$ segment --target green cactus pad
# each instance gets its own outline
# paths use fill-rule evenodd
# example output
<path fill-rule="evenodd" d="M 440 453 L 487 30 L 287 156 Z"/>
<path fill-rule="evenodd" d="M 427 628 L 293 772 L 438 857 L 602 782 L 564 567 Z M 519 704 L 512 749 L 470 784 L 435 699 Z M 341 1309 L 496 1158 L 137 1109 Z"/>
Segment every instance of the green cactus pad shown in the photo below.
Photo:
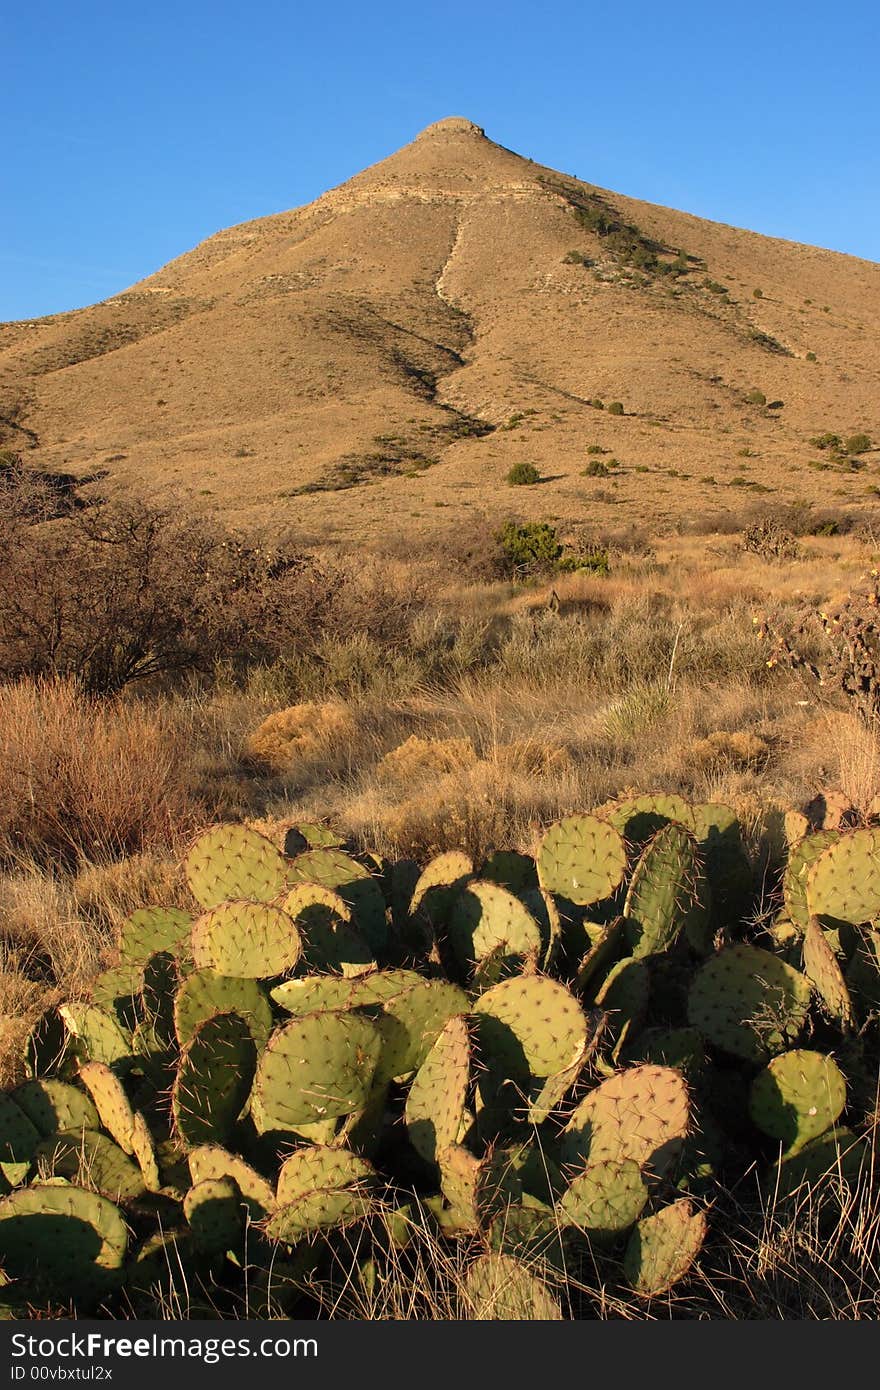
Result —
<path fill-rule="evenodd" d="M 670 822 L 674 822 L 690 830 L 694 828 L 693 808 L 682 798 L 674 795 L 648 794 L 617 802 L 602 811 L 602 818 L 617 829 L 629 846 L 642 846 Z"/>
<path fill-rule="evenodd" d="M 26 1081 L 12 1093 L 12 1099 L 25 1114 L 41 1136 L 46 1137 L 62 1132 L 74 1133 L 86 1129 L 99 1129 L 101 1121 L 98 1112 L 90 1098 L 74 1085 L 50 1078 Z"/>
<path fill-rule="evenodd" d="M 804 973 L 814 986 L 827 1012 L 845 1032 L 853 1023 L 852 1001 L 846 981 L 834 950 L 822 928 L 819 918 L 812 916 L 808 920 L 803 945 L 803 957 Z"/>
<path fill-rule="evenodd" d="M 322 1146 L 298 1149 L 286 1159 L 279 1171 L 276 1194 L 276 1203 L 279 1208 L 293 1204 L 308 1194 L 320 1190 L 336 1190 L 375 1182 L 376 1173 L 370 1164 L 354 1153 L 345 1149 Z"/>
<path fill-rule="evenodd" d="M 295 886 L 283 901 L 284 909 L 294 921 L 303 943 L 304 964 L 311 971 L 328 972 L 352 978 L 376 967 L 372 952 L 365 939 L 352 924 L 350 907 L 338 893 L 319 884 L 302 884 Z"/>
<path fill-rule="evenodd" d="M 475 880 L 468 883 L 455 900 L 448 918 L 446 935 L 459 967 L 467 972 L 500 947 L 506 955 L 532 958 L 536 964 L 542 949 L 542 935 L 539 925 L 521 901 L 505 888 L 493 883 Z"/>
<path fill-rule="evenodd" d="M 101 1009 L 91 1005 L 67 1003 L 60 1006 L 58 1011 L 72 1040 L 75 1052 L 86 1059 L 99 1061 L 119 1069 L 125 1069 L 132 1061 L 132 1039 L 112 1015 Z"/>
<path fill-rule="evenodd" d="M 602 1241 L 627 1229 L 638 1220 L 648 1199 L 648 1191 L 643 1181 L 639 1164 L 630 1159 L 619 1161 L 605 1161 L 593 1163 L 575 1177 L 557 1204 L 556 1211 L 561 1224 L 575 1226 Z"/>
<path fill-rule="evenodd" d="M 846 1081 L 832 1058 L 818 1052 L 799 1049 L 787 1052 L 773 1059 L 751 1084 L 749 1110 L 754 1123 L 770 1137 L 781 1141 L 790 1150 L 801 1147 L 829 1129 L 839 1117 L 846 1102 Z"/>
<path fill-rule="evenodd" d="M 841 1183 L 853 1190 L 864 1175 L 871 1172 L 873 1164 L 871 1145 L 847 1128 L 841 1126 L 830 1129 L 772 1166 L 766 1180 L 767 1191 L 778 1201 L 794 1196 L 804 1184 L 808 1185 L 811 1207 L 821 1195 L 821 1189 L 827 1185 L 837 1189 Z"/>
<path fill-rule="evenodd" d="M 339 978 L 327 976 L 309 976 L 285 981 L 271 990 L 272 999 L 290 1013 L 297 1016 L 325 1010 L 345 1011 L 355 1008 L 379 1007 L 388 999 L 422 982 L 422 977 L 413 971 L 403 970 L 377 971 L 351 978 Z"/>
<path fill-rule="evenodd" d="M 222 1254 L 239 1246 L 242 1237 L 244 1224 L 243 1219 L 242 1199 L 236 1184 L 229 1177 L 206 1178 L 196 1183 L 185 1195 L 183 1208 L 196 1248 L 207 1253 Z"/>
<path fill-rule="evenodd" d="M 880 828 L 874 827 L 844 833 L 817 858 L 808 871 L 806 895 L 809 915 L 829 919 L 828 925 L 846 923 L 857 925 L 880 918 Z"/>
<path fill-rule="evenodd" d="M 79 1067 L 79 1079 L 91 1096 L 100 1118 L 100 1123 L 124 1152 L 131 1155 L 134 1151 L 134 1113 L 123 1085 L 114 1072 L 101 1062 L 86 1062 Z"/>
<path fill-rule="evenodd" d="M 375 1079 L 377 1084 L 405 1076 L 420 1067 L 448 1019 L 467 1012 L 470 1003 L 463 990 L 443 980 L 421 980 L 418 984 L 386 999 L 377 1021 L 382 1037 L 382 1048 Z"/>
<path fill-rule="evenodd" d="M 550 968 L 562 940 L 563 931 L 561 915 L 552 895 L 539 888 L 527 889 L 521 896 L 528 911 L 538 924 L 541 932 L 543 951 L 539 964 L 542 970 L 546 971 Z"/>
<path fill-rule="evenodd" d="M 509 1255 L 492 1252 L 481 1256 L 468 1270 L 463 1289 L 466 1311 L 465 1316 L 470 1320 L 561 1320 L 562 1315 L 560 1307 L 543 1281 L 529 1271 L 527 1267 Z"/>
<path fill-rule="evenodd" d="M 276 1204 L 275 1194 L 270 1184 L 243 1159 L 217 1145 L 201 1145 L 192 1150 L 187 1157 L 194 1187 L 208 1180 L 229 1180 L 234 1184 L 247 1207 L 251 1220 L 257 1221 L 274 1211 Z"/>
<path fill-rule="evenodd" d="M 137 1198 L 146 1191 L 140 1168 L 112 1140 L 99 1131 L 84 1130 L 79 1133 L 55 1135 L 42 1141 L 36 1155 L 40 1167 L 50 1176 L 62 1176 L 82 1187 L 94 1191 L 116 1203 Z"/>
<path fill-rule="evenodd" d="M 327 1229 L 342 1229 L 369 1217 L 373 1210 L 373 1201 L 370 1195 L 353 1189 L 321 1189 L 304 1195 L 293 1203 L 280 1208 L 263 1224 L 262 1228 L 267 1238 L 292 1246 Z"/>
<path fill-rule="evenodd" d="M 706 1231 L 706 1217 L 686 1197 L 639 1221 L 631 1236 L 624 1257 L 624 1272 L 635 1292 L 644 1297 L 654 1297 L 666 1292 L 688 1274 L 702 1246 Z"/>
<path fill-rule="evenodd" d="M 187 976 L 180 985 L 174 1003 L 174 1017 L 176 1036 L 181 1047 L 185 1047 L 200 1024 L 216 1013 L 236 1013 L 246 1021 L 258 1051 L 264 1047 L 272 1030 L 273 1022 L 271 1006 L 260 984 L 254 979 L 222 975 L 210 969 L 199 969 Z"/>
<path fill-rule="evenodd" d="M 132 1135 L 132 1153 L 141 1171 L 146 1189 L 151 1192 L 158 1192 L 161 1186 L 161 1177 L 155 1148 L 152 1135 L 147 1122 L 142 1112 L 136 1111 L 133 1116 Z"/>
<path fill-rule="evenodd" d="M 550 827 L 542 840 L 537 860 L 539 878 L 542 889 L 577 905 L 587 906 L 611 897 L 620 885 L 626 869 L 626 848 L 623 838 L 614 827 L 594 816 L 570 816 Z"/>
<path fill-rule="evenodd" d="M 280 908 L 263 903 L 231 901 L 215 907 L 198 918 L 192 929 L 192 954 L 196 968 L 213 970 L 222 975 L 248 979 L 270 978 L 291 971 L 300 958 L 302 948 L 299 935 L 292 919 Z"/>
<path fill-rule="evenodd" d="M 135 967 L 141 966 L 152 956 L 160 952 L 167 952 L 176 957 L 186 947 L 192 925 L 192 918 L 187 912 L 174 908 L 152 907 L 135 911 L 124 923 L 121 930 L 119 947 L 122 963 Z"/>
<path fill-rule="evenodd" d="M 688 999 L 688 1020 L 713 1046 L 749 1062 L 762 1063 L 797 1040 L 806 1020 L 810 999 L 810 984 L 803 975 L 767 951 L 743 943 L 724 949 L 701 966 L 692 983 Z"/>
<path fill-rule="evenodd" d="M 437 1150 L 436 1161 L 440 1171 L 440 1182 L 442 1194 L 449 1206 L 447 1221 L 450 1231 L 475 1232 L 481 1228 L 483 1190 L 486 1176 L 484 1166 L 466 1147 L 456 1144 Z"/>
<path fill-rule="evenodd" d="M 629 1034 L 639 1026 L 648 1010 L 651 984 L 649 968 L 645 960 L 628 957 L 615 964 L 595 995 L 595 1005 L 610 1014 L 614 1030 L 619 1035 L 625 1026 Z"/>
<path fill-rule="evenodd" d="M 511 1256 L 525 1264 L 534 1272 L 545 1265 L 564 1275 L 567 1265 L 565 1229 L 553 1207 L 530 1198 L 527 1204 L 509 1204 L 491 1223 L 487 1234 L 490 1248 L 495 1252 Z"/>
<path fill-rule="evenodd" d="M 345 837 L 330 827 L 319 823 L 299 823 L 294 829 L 305 843 L 301 848 L 319 849 L 324 848 L 343 848 L 346 842 Z M 285 845 L 285 853 L 292 855 L 301 852 L 300 848 L 289 848 Z"/>
<path fill-rule="evenodd" d="M 143 970 L 143 983 L 140 997 L 142 1021 L 133 1036 L 137 1050 L 149 1054 L 166 1052 L 177 1047 L 174 1024 L 174 1000 L 179 981 L 177 962 L 169 952 L 158 952 L 145 962 Z"/>
<path fill-rule="evenodd" d="M 596 926 L 595 937 L 590 937 L 590 946 L 579 962 L 573 986 L 576 991 L 589 997 L 592 985 L 595 980 L 604 976 L 609 966 L 613 964 L 623 946 L 625 927 L 625 918 L 618 916 L 603 926 Z"/>
<path fill-rule="evenodd" d="M 382 1036 L 374 1022 L 362 1015 L 328 1012 L 295 1018 L 273 1034 L 260 1060 L 254 1090 L 261 1107 L 264 1126 L 288 1129 L 350 1114 L 365 1107 L 382 1047 Z"/>
<path fill-rule="evenodd" d="M 832 830 L 820 830 L 804 837 L 790 849 L 783 879 L 783 893 L 785 909 L 788 919 L 800 929 L 801 933 L 805 932 L 810 913 L 807 903 L 807 880 L 809 871 L 824 851 L 841 839 L 840 832 Z"/>
<path fill-rule="evenodd" d="M 10 1169 L 14 1171 L 14 1176 L 20 1179 L 26 1176 L 40 1141 L 40 1132 L 24 1110 L 6 1092 L 0 1092 L 0 1162 L 8 1178 Z"/>
<path fill-rule="evenodd" d="M 508 979 L 490 989 L 476 1001 L 473 1012 L 478 1025 L 480 1058 L 486 1066 L 527 1088 L 537 1079 L 544 1080 L 576 1065 L 583 1054 L 588 1036 L 587 1020 L 578 1002 L 565 986 L 544 976 L 534 975 Z"/>
<path fill-rule="evenodd" d="M 26 1075 L 35 1078 L 59 1073 L 66 1066 L 70 1043 L 68 1031 L 57 1009 L 53 1007 L 43 1011 L 32 1024 L 25 1038 L 22 1048 L 22 1057 Z"/>
<path fill-rule="evenodd" d="M 257 902 L 271 902 L 283 892 L 288 880 L 289 862 L 271 842 L 259 833 L 243 825 L 223 824 L 213 827 L 198 837 L 187 854 L 184 865 L 187 882 L 194 898 L 206 910 L 231 900 L 251 900 Z"/>
<path fill-rule="evenodd" d="M 714 919 L 721 925 L 732 925 L 741 920 L 748 910 L 753 890 L 753 870 L 743 842 L 741 825 L 731 807 L 715 803 L 705 803 L 692 806 L 693 822 L 692 829 L 699 846 Z"/>
<path fill-rule="evenodd" d="M 614 1074 L 587 1095 L 573 1113 L 562 1137 L 562 1161 L 579 1168 L 605 1162 L 633 1161 L 650 1176 L 663 1176 L 678 1162 L 690 1125 L 690 1094 L 683 1075 L 672 1068 L 644 1064 Z"/>
<path fill-rule="evenodd" d="M 126 1286 L 135 1296 L 149 1299 L 149 1310 L 166 1307 L 170 1298 L 178 1301 L 178 1306 L 187 1306 L 197 1265 L 191 1232 L 187 1229 L 157 1231 L 144 1241 L 130 1262 L 126 1274 Z"/>
<path fill-rule="evenodd" d="M 143 969 L 141 965 L 122 964 L 103 971 L 92 980 L 89 993 L 90 1003 L 113 1016 L 123 1028 L 131 1028 L 136 1023 L 143 985 Z"/>
<path fill-rule="evenodd" d="M 256 1049 L 246 1021 L 234 1013 L 221 1013 L 208 1018 L 198 1027 L 182 1053 L 172 1089 L 172 1112 L 177 1135 L 188 1148 L 209 1143 L 222 1143 L 227 1139 L 248 1098 L 256 1067 Z"/>
<path fill-rule="evenodd" d="M 506 889 L 517 896 L 522 896 L 528 891 L 535 891 L 538 887 L 537 869 L 534 859 L 529 856 L 512 851 L 500 850 L 489 855 L 480 868 L 477 876 L 479 880 L 492 882 Z"/>
<path fill-rule="evenodd" d="M 458 892 L 474 874 L 474 865 L 469 856 L 459 851 L 447 851 L 437 856 L 427 864 L 417 880 L 409 906 L 410 916 L 422 912 L 432 924 L 444 921 Z"/>
<path fill-rule="evenodd" d="M 626 922 L 626 932 L 634 957 L 641 957 L 665 951 L 671 948 L 687 925 L 697 917 L 706 918 L 701 897 L 702 877 L 696 842 L 693 836 L 680 825 L 669 823 L 657 832 L 646 846 L 634 870 L 623 911 Z"/>
<path fill-rule="evenodd" d="M 127 1245 L 127 1231 L 118 1209 L 110 1201 L 94 1193 L 71 1185 L 36 1184 L 13 1192 L 0 1203 L 0 1245 L 5 1273 L 68 1299 L 72 1296 L 90 1299 L 102 1296 L 120 1284 Z"/>
<path fill-rule="evenodd" d="M 290 862 L 287 879 L 292 887 L 298 884 L 316 884 L 335 891 L 350 909 L 352 924 L 364 939 L 369 949 L 374 955 L 383 952 L 388 942 L 385 900 L 378 882 L 363 865 L 339 849 L 329 848 L 311 850 L 299 855 Z"/>
<path fill-rule="evenodd" d="M 880 1011 L 880 933 L 875 929 L 864 928 L 860 931 L 847 967 L 845 982 L 851 996 L 859 1002 L 864 1012 Z"/>
<path fill-rule="evenodd" d="M 448 1019 L 414 1077 L 406 1100 L 405 1117 L 409 1140 L 415 1150 L 428 1162 L 435 1162 L 438 1151 L 456 1143 L 464 1114 L 470 1070 L 470 1038 L 465 1018 L 457 1015 Z"/>

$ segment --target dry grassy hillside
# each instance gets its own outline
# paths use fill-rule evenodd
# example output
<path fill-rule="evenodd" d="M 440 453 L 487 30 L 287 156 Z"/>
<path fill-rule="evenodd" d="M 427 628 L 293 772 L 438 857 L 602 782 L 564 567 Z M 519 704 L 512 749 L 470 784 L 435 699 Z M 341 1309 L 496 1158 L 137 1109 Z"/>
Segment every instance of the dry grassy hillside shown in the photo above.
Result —
<path fill-rule="evenodd" d="M 880 325 L 880 267 L 854 258 L 760 236 L 593 188 L 499 147 L 468 121 L 455 118 L 431 126 L 400 151 L 305 207 L 227 229 L 120 295 L 82 311 L 0 326 L 0 447 L 23 449 L 33 464 L 82 474 L 105 468 L 117 483 L 182 484 L 198 502 L 243 523 L 293 523 L 312 539 L 354 539 L 381 547 L 402 531 L 415 538 L 510 514 L 597 525 L 704 519 L 737 507 L 748 490 L 871 509 L 875 498 L 876 450 L 836 463 L 808 441 L 826 432 L 880 437 L 880 373 L 875 346 Z M 503 480 L 517 462 L 533 462 L 546 480 L 537 489 L 511 489 Z M 607 475 L 583 476 L 590 444 L 606 451 Z"/>

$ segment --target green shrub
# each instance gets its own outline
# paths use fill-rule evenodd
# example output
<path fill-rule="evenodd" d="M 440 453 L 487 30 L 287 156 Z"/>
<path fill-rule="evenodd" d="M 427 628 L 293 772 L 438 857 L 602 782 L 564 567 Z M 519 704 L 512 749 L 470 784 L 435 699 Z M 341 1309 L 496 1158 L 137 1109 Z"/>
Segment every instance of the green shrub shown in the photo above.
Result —
<path fill-rule="evenodd" d="M 806 360 L 810 362 L 817 362 L 817 356 L 815 352 L 809 351 L 806 355 Z"/>
<path fill-rule="evenodd" d="M 586 451 L 588 455 L 603 455 L 609 452 L 608 450 L 597 444 L 593 444 L 588 446 Z"/>
<path fill-rule="evenodd" d="M 836 453 L 842 452 L 843 442 L 841 438 L 837 433 L 826 432 L 818 436 L 811 438 L 809 442 L 815 447 L 821 450 L 829 450 Z"/>
<path fill-rule="evenodd" d="M 587 403 L 593 408 L 601 410 L 605 408 L 603 400 L 599 398 L 592 398 Z"/>
<path fill-rule="evenodd" d="M 598 459 L 592 459 L 582 471 L 582 476 L 593 477 L 604 477 L 608 476 L 609 470 L 608 466 L 602 461 Z"/>
<path fill-rule="evenodd" d="M 534 464 L 527 462 L 521 462 L 512 466 L 507 475 L 506 481 L 512 485 L 531 485 L 541 481 L 541 474 Z"/>
<path fill-rule="evenodd" d="M 503 573 L 510 577 L 522 577 L 555 571 L 562 550 L 555 527 L 542 522 L 521 523 L 509 519 L 495 535 L 500 550 L 499 567 Z"/>
<path fill-rule="evenodd" d="M 757 388 L 753 388 L 747 393 L 745 398 L 748 403 L 761 406 L 766 405 L 767 401 L 766 395 L 762 391 Z"/>
<path fill-rule="evenodd" d="M 864 453 L 871 449 L 872 443 L 870 436 L 865 433 L 857 433 L 845 439 L 844 448 L 847 454 L 856 455 Z"/>
<path fill-rule="evenodd" d="M 763 290 L 759 288 L 755 288 L 753 291 L 753 297 L 756 299 L 763 299 Z"/>
<path fill-rule="evenodd" d="M 585 571 L 604 575 L 610 572 L 608 549 L 600 545 L 596 546 L 583 551 L 563 556 L 558 562 L 556 567 L 559 572 L 570 573 Z"/>
<path fill-rule="evenodd" d="M 617 416 L 621 416 L 625 413 L 623 404 L 619 401 L 614 401 L 609 404 L 608 409 L 609 414 Z"/>

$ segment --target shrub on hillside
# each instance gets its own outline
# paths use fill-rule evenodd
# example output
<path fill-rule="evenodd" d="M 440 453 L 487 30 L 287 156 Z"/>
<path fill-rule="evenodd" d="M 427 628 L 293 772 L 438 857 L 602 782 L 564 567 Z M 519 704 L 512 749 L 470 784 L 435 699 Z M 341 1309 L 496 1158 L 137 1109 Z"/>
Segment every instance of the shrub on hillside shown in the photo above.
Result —
<path fill-rule="evenodd" d="M 495 536 L 499 547 L 499 569 L 509 577 L 516 578 L 551 572 L 555 569 L 563 548 L 558 538 L 556 529 L 547 523 L 537 522 L 519 524 L 509 519 Z"/>
<path fill-rule="evenodd" d="M 512 485 L 529 485 L 537 483 L 541 480 L 541 474 L 534 464 L 527 462 L 519 462 L 511 467 L 507 475 L 507 482 Z"/>

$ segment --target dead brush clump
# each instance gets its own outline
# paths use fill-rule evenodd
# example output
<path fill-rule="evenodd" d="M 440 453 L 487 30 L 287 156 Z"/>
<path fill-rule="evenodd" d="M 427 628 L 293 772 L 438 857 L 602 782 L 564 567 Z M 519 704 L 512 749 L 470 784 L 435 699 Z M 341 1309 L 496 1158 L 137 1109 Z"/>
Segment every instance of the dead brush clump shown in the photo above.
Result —
<path fill-rule="evenodd" d="M 404 742 L 386 754 L 378 763 L 374 774 L 383 788 L 406 793 L 425 782 L 473 768 L 479 760 L 470 738 L 424 738 L 414 734 Z"/>
<path fill-rule="evenodd" d="M 324 702 L 307 701 L 270 714 L 246 739 L 244 745 L 244 758 L 261 771 L 278 775 L 290 772 L 299 763 L 312 763 L 326 759 L 340 742 L 349 739 L 355 731 L 355 720 L 350 708 L 340 701 L 333 700 Z"/>
<path fill-rule="evenodd" d="M 0 687 L 0 862 L 75 863 L 82 859 L 97 860 L 154 849 L 159 851 L 177 848 L 198 822 L 200 809 L 193 803 L 188 778 L 189 748 L 160 704 L 149 707 L 117 701 L 99 703 L 83 695 L 71 682 L 42 680 Z"/>
<path fill-rule="evenodd" d="M 765 767 L 771 755 L 771 747 L 767 740 L 754 732 L 746 731 L 716 731 L 703 738 L 695 741 L 687 751 L 687 760 L 698 769 L 711 769 L 758 770 Z"/>

